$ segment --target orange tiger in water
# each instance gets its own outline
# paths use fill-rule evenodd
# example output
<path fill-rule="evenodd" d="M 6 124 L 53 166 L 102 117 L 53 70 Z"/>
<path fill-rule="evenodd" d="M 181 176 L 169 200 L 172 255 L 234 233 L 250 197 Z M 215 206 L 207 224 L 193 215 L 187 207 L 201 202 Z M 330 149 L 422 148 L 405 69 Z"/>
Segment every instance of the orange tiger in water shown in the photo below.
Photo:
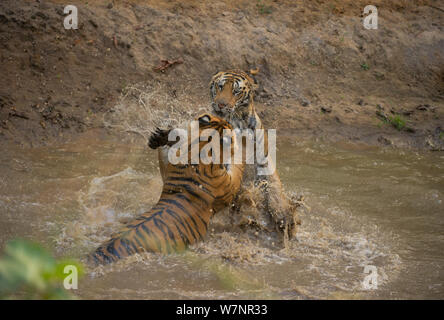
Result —
<path fill-rule="evenodd" d="M 89 255 L 88 260 L 96 264 L 106 264 L 136 253 L 145 252 L 153 252 L 170 253 L 184 250 L 187 246 L 203 239 L 206 233 L 210 219 L 214 213 L 224 207 L 229 205 L 240 188 L 244 165 L 237 164 L 223 164 L 222 151 L 221 151 L 219 164 L 213 163 L 205 164 L 201 161 L 197 164 L 178 164 L 174 165 L 168 162 L 163 163 L 162 175 L 164 183 L 162 192 L 158 203 L 149 211 L 141 215 Z M 232 129 L 231 125 L 221 118 L 208 114 L 204 114 L 198 118 L 199 128 L 199 134 L 206 129 L 214 129 L 219 133 L 221 149 L 224 143 L 231 143 L 231 152 L 232 160 L 236 147 L 236 139 L 231 136 L 224 136 L 224 129 Z M 153 149 L 159 148 L 159 156 L 165 159 L 170 148 L 175 142 L 168 141 L 169 130 L 158 130 L 150 137 L 149 146 Z M 191 160 L 190 154 L 193 144 L 199 144 L 199 153 L 208 142 L 202 141 L 198 137 L 193 141 L 188 137 L 188 160 Z"/>

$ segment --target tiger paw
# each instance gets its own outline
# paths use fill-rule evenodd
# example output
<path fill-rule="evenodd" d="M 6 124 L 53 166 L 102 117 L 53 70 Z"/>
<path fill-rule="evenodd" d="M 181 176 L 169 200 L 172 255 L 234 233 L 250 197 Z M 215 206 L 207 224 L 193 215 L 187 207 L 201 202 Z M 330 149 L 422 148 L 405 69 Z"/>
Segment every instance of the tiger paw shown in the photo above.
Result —
<path fill-rule="evenodd" d="M 284 238 L 291 239 L 295 237 L 297 230 L 298 226 L 301 225 L 301 221 L 299 215 L 298 209 L 300 205 L 292 199 L 288 197 L 283 193 L 278 197 L 269 197 L 268 200 L 267 212 L 271 219 L 274 223 L 277 232 L 284 236 Z"/>
<path fill-rule="evenodd" d="M 150 135 L 148 144 L 151 149 L 156 149 L 163 146 L 168 144 L 169 143 L 168 138 L 169 130 L 163 130 L 159 128 L 155 128 L 157 129 Z"/>
<path fill-rule="evenodd" d="M 297 230 L 298 226 L 301 225 L 301 221 L 296 211 L 291 211 L 285 213 L 279 214 L 277 215 L 282 216 L 282 217 L 277 220 L 275 220 L 276 228 L 279 233 L 283 235 L 283 237 L 287 239 L 291 239 L 295 237 Z"/>

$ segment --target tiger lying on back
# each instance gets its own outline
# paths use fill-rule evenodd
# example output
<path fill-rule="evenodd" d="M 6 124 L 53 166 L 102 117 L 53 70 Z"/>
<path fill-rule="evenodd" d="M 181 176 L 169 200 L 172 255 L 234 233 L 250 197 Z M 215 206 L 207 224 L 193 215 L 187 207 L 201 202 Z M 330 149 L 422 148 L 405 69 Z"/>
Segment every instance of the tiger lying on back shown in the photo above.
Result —
<path fill-rule="evenodd" d="M 170 253 L 184 250 L 187 246 L 203 239 L 206 233 L 210 219 L 215 212 L 231 203 L 240 186 L 243 172 L 243 164 L 223 165 L 222 156 L 223 152 L 219 152 L 221 158 L 218 164 L 214 163 L 204 164 L 200 160 L 198 164 L 177 164 L 165 163 L 162 174 L 164 183 L 160 199 L 156 205 L 149 211 L 141 215 L 93 252 L 88 258 L 95 264 L 106 264 L 136 253 L 145 252 L 153 252 Z M 236 147 L 236 140 L 230 136 L 224 136 L 224 129 L 233 129 L 225 120 L 209 114 L 204 114 L 198 118 L 199 126 L 199 134 L 206 129 L 213 129 L 217 131 L 221 139 L 221 145 L 231 142 L 231 156 L 233 157 Z M 158 130 L 150 137 L 149 146 L 153 149 L 159 148 L 159 157 L 166 157 L 170 148 L 175 142 L 168 141 L 169 130 Z M 200 151 L 208 142 L 202 141 L 198 138 L 192 141 L 188 140 L 188 161 L 190 161 L 191 146 L 197 143 Z"/>

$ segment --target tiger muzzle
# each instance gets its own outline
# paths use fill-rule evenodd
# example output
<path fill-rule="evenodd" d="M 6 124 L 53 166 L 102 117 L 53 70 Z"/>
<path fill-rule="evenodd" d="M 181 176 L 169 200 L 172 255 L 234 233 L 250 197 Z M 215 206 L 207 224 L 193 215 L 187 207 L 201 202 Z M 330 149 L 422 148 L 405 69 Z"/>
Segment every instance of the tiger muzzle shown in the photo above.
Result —
<path fill-rule="evenodd" d="M 226 115 L 231 113 L 234 109 L 235 108 L 229 105 L 229 104 L 221 102 L 213 102 L 212 107 L 213 105 L 213 109 L 216 113 L 217 114 L 222 115 Z"/>

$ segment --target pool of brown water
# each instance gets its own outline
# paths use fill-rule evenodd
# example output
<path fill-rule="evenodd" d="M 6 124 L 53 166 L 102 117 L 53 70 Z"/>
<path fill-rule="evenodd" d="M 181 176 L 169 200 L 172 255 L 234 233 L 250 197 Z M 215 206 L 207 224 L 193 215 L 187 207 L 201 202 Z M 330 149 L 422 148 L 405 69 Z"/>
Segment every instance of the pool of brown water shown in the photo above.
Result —
<path fill-rule="evenodd" d="M 330 298 L 391 299 L 444 298 L 444 154 L 384 149 L 348 143 L 332 144 L 320 141 L 301 141 L 295 137 L 278 137 L 277 167 L 288 193 L 303 194 L 310 211 L 301 213 L 302 224 L 296 237 L 285 248 L 265 237 L 251 237 L 230 230 L 228 225 L 222 230 L 210 230 L 206 240 L 184 253 L 166 256 L 154 254 L 137 255 L 112 265 L 88 270 L 75 293 L 81 298 L 100 299 L 198 299 L 235 298 L 295 299 Z M 25 149 L 10 146 L 0 153 L 0 247 L 9 240 L 18 237 L 36 240 L 51 248 L 56 255 L 81 258 L 106 239 L 124 223 L 147 210 L 158 200 L 162 185 L 157 165 L 157 154 L 140 143 L 126 143 L 91 135 L 62 146 Z M 365 287 L 366 267 L 376 271 L 377 287 Z"/>

